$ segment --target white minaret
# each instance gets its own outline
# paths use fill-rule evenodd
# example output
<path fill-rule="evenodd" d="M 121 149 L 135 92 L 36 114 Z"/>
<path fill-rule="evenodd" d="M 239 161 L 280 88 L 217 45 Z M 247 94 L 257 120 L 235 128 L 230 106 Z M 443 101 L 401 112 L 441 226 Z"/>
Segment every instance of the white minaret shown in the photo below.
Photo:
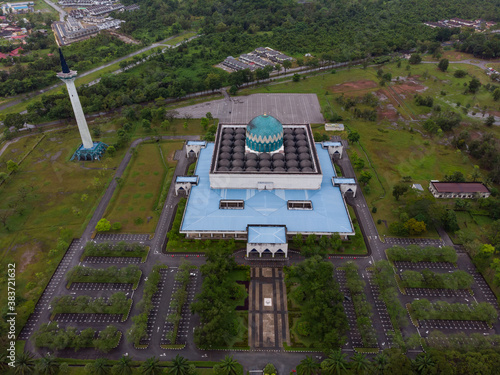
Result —
<path fill-rule="evenodd" d="M 90 149 L 94 146 L 89 130 L 81 105 L 76 88 L 74 81 L 75 81 L 77 75 L 77 71 L 70 71 L 66 63 L 62 53 L 61 49 L 59 49 L 61 64 L 62 68 L 62 72 L 57 73 L 57 77 L 61 79 L 66 85 L 68 93 L 70 97 L 76 120 L 82 140 L 83 148 Z"/>

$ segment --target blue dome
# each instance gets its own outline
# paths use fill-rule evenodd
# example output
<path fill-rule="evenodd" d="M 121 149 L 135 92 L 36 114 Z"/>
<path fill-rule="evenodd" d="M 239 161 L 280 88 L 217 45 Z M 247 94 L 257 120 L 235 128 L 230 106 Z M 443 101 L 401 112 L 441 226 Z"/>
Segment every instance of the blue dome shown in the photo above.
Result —
<path fill-rule="evenodd" d="M 248 124 L 246 130 L 246 143 L 247 147 L 256 152 L 275 152 L 283 146 L 283 126 L 277 119 L 272 116 L 264 114 L 253 118 Z"/>

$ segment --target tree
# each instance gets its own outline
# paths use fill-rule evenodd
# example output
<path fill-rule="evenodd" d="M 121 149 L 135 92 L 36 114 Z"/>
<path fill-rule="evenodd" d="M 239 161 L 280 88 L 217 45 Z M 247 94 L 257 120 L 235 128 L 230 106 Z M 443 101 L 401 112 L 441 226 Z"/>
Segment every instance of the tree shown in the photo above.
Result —
<path fill-rule="evenodd" d="M 405 194 L 409 189 L 408 185 L 401 183 L 397 183 L 393 188 L 392 195 L 395 197 L 396 201 L 399 201 L 399 198 Z"/>
<path fill-rule="evenodd" d="M 377 374 L 383 374 L 385 369 L 387 368 L 389 362 L 388 357 L 383 353 L 381 353 L 376 356 L 375 357 L 373 363 Z"/>
<path fill-rule="evenodd" d="M 116 154 L 116 148 L 113 146 L 109 146 L 106 151 L 108 155 L 112 157 L 113 156 Z"/>
<path fill-rule="evenodd" d="M 418 373 L 423 374 L 427 374 L 435 365 L 435 363 L 429 353 L 422 353 L 424 354 L 419 354 L 416 358 L 414 363 Z"/>
<path fill-rule="evenodd" d="M 14 162 L 13 160 L 9 160 L 7 163 L 7 167 L 8 171 L 14 173 L 18 171 L 19 167 L 18 163 Z"/>
<path fill-rule="evenodd" d="M 362 171 L 359 178 L 359 182 L 366 186 L 372 178 L 372 176 L 370 172 L 366 171 Z"/>
<path fill-rule="evenodd" d="M 226 355 L 224 359 L 222 360 L 221 361 L 220 366 L 221 370 L 223 370 L 226 375 L 237 375 L 238 371 L 238 367 L 239 363 L 235 360 L 234 361 L 233 356 Z"/>
<path fill-rule="evenodd" d="M 445 73 L 448 68 L 449 64 L 449 60 L 447 59 L 441 59 L 438 65 L 438 68 Z"/>
<path fill-rule="evenodd" d="M 289 70 L 292 66 L 292 61 L 288 60 L 284 60 L 286 61 L 283 61 L 282 65 L 284 69 L 285 73 L 285 75 L 288 68 Z"/>
<path fill-rule="evenodd" d="M 473 93 L 475 94 L 479 89 L 481 85 L 480 81 L 475 77 L 473 77 L 469 83 L 468 88 L 469 92 Z"/>
<path fill-rule="evenodd" d="M 346 371 L 348 363 L 346 359 L 346 355 L 342 353 L 340 349 L 333 352 L 321 363 L 321 370 L 328 375 L 339 375 Z"/>
<path fill-rule="evenodd" d="M 300 80 L 300 75 L 297 73 L 295 73 L 292 78 L 293 82 L 299 82 Z"/>
<path fill-rule="evenodd" d="M 500 99 L 500 88 L 496 88 L 493 92 L 493 97 L 494 101 L 499 101 Z"/>
<path fill-rule="evenodd" d="M 177 354 L 175 358 L 172 361 L 172 366 L 169 370 L 168 373 L 172 375 L 188 375 L 189 373 L 189 367 L 188 360 L 178 354 Z"/>
<path fill-rule="evenodd" d="M 458 78 L 462 78 L 466 76 L 468 74 L 467 71 L 459 69 L 454 72 L 454 77 Z"/>
<path fill-rule="evenodd" d="M 149 131 L 151 130 L 151 124 L 150 120 L 146 119 L 143 119 L 142 122 L 142 126 L 144 130 Z"/>
<path fill-rule="evenodd" d="M 320 368 L 320 364 L 314 360 L 311 356 L 305 356 L 307 357 L 300 362 L 300 363 L 297 367 L 297 375 L 314 375 L 319 373 Z"/>
<path fill-rule="evenodd" d="M 19 113 L 10 113 L 12 114 L 7 114 L 4 121 L 4 125 L 8 128 L 15 127 L 13 128 L 19 129 L 23 127 L 25 120 L 24 121 L 24 116 Z"/>
<path fill-rule="evenodd" d="M 14 373 L 17 375 L 24 375 L 31 374 L 35 372 L 35 362 L 33 354 L 30 352 L 21 352 L 16 358 L 15 365 L 15 369 Z"/>
<path fill-rule="evenodd" d="M 420 55 L 416 53 L 410 56 L 409 63 L 412 64 L 412 65 L 421 63 L 422 59 Z"/>
<path fill-rule="evenodd" d="M 111 225 L 110 221 L 105 218 L 101 218 L 103 219 L 100 219 L 96 226 L 96 230 L 99 232 L 105 232 L 110 230 L 111 229 Z"/>
<path fill-rule="evenodd" d="M 41 358 L 38 362 L 36 367 L 37 371 L 40 375 L 54 375 L 58 373 L 59 367 L 58 363 L 57 362 L 53 357 L 49 355 L 45 355 L 45 356 Z"/>
<path fill-rule="evenodd" d="M 132 361 L 131 357 L 127 356 L 122 356 L 116 365 L 113 366 L 113 374 L 116 375 L 131 375 L 133 371 L 132 372 L 132 367 L 131 365 Z"/>
<path fill-rule="evenodd" d="M 351 133 L 350 131 L 347 138 L 350 143 L 355 143 L 359 141 L 360 137 L 359 133 L 356 131 L 351 131 Z"/>
<path fill-rule="evenodd" d="M 485 125 L 489 127 L 491 127 L 495 122 L 495 117 L 492 115 L 490 115 L 490 117 L 489 115 L 485 121 Z"/>
<path fill-rule="evenodd" d="M 416 220 L 415 218 L 411 218 L 404 224 L 404 228 L 407 229 L 410 235 L 418 235 L 424 233 L 426 230 L 426 226 L 425 222 Z"/>
<path fill-rule="evenodd" d="M 86 365 L 86 370 L 88 370 L 90 374 L 95 375 L 106 375 L 110 373 L 110 370 L 106 363 L 107 362 L 105 358 L 97 358 L 94 362 L 90 363 L 88 369 Z"/>
<path fill-rule="evenodd" d="M 356 353 L 351 359 L 351 369 L 354 369 L 354 373 L 357 374 L 366 374 L 370 367 L 370 362 L 363 353 Z"/>
<path fill-rule="evenodd" d="M 155 357 L 151 357 L 153 358 L 149 358 L 140 366 L 141 372 L 142 374 L 147 375 L 159 375 L 163 373 L 163 369 L 160 366 L 160 360 Z"/>
<path fill-rule="evenodd" d="M 0 183 L 4 181 L 8 178 L 8 174 L 4 172 L 0 172 Z"/>

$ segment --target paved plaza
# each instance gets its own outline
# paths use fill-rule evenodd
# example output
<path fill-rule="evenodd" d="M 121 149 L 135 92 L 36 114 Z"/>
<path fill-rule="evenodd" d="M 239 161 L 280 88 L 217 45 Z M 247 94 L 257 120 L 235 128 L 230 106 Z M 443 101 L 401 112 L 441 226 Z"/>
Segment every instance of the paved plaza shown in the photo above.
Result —
<path fill-rule="evenodd" d="M 219 118 L 220 123 L 241 124 L 246 124 L 253 118 L 265 113 L 271 115 L 279 120 L 282 124 L 299 124 L 322 123 L 324 120 L 317 96 L 314 94 L 255 94 L 247 96 L 239 96 L 198 104 L 177 109 L 180 118 L 188 115 L 194 118 L 200 118 L 205 117 L 206 113 L 210 111 L 214 118 Z"/>
<path fill-rule="evenodd" d="M 283 280 L 283 272 L 281 268 L 251 268 L 251 280 L 249 290 L 249 332 L 248 334 L 251 348 L 256 349 L 282 349 L 284 341 L 290 346 L 286 291 L 286 287 Z"/>

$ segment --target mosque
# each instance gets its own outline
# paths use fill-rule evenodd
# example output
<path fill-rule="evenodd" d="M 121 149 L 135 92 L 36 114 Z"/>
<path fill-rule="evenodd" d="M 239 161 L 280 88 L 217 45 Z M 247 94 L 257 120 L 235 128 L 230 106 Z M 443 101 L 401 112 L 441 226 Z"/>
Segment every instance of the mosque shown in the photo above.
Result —
<path fill-rule="evenodd" d="M 186 145 L 187 156 L 193 156 L 198 158 L 194 176 L 178 176 L 175 183 L 176 194 L 182 191 L 189 196 L 180 230 L 187 238 L 200 239 L 232 238 L 247 241 L 247 256 L 287 256 L 289 240 L 299 232 L 305 237 L 311 234 L 318 236 L 338 234 L 344 239 L 355 234 L 351 219 L 344 198 L 346 192 L 356 193 L 355 179 L 337 178 L 333 162 L 334 157 L 342 157 L 342 144 L 338 142 L 315 143 L 309 125 L 283 124 L 273 116 L 266 114 L 253 118 L 248 124 L 219 124 L 214 142 L 188 141 Z"/>

